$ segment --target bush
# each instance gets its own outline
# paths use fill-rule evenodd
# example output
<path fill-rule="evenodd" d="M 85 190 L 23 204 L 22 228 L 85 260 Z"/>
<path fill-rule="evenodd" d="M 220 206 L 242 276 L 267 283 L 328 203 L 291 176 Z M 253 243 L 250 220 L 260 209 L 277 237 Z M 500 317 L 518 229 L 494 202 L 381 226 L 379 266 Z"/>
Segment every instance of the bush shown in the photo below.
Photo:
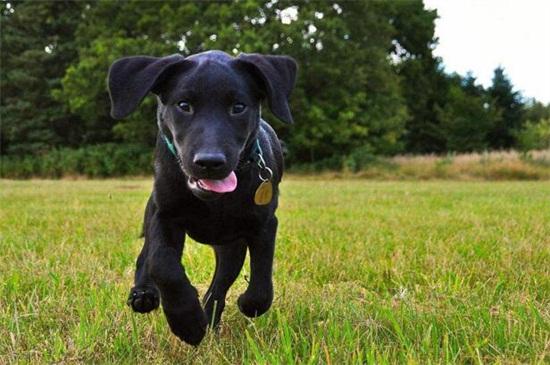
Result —
<path fill-rule="evenodd" d="M 290 169 L 290 171 L 297 173 L 336 172 L 354 173 L 372 168 L 376 168 L 382 170 L 393 169 L 396 167 L 388 159 L 381 156 L 376 155 L 373 150 L 369 145 L 367 145 L 354 149 L 352 152 L 346 155 L 337 155 L 310 163 L 302 164 L 293 164 Z"/>
<path fill-rule="evenodd" d="M 539 150 L 546 149 L 550 148 L 550 119 L 542 119 L 536 123 L 530 121 L 526 123 L 524 127 L 517 135 L 518 142 L 520 149 L 524 151 L 535 150 Z"/>
<path fill-rule="evenodd" d="M 378 161 L 377 156 L 373 152 L 371 147 L 367 145 L 362 147 L 355 149 L 347 156 L 343 160 L 343 167 L 344 171 L 357 172 L 364 169 Z"/>
<path fill-rule="evenodd" d="M 28 155 L 20 157 L 12 156 L 2 156 L 0 163 L 0 178 L 18 178 L 41 177 L 56 178 L 67 176 L 108 177 L 118 176 L 152 174 L 152 159 L 153 155 L 151 149 L 140 145 L 120 144 L 109 143 L 83 147 L 78 149 L 61 148 L 52 150 L 44 154 L 38 155 Z"/>

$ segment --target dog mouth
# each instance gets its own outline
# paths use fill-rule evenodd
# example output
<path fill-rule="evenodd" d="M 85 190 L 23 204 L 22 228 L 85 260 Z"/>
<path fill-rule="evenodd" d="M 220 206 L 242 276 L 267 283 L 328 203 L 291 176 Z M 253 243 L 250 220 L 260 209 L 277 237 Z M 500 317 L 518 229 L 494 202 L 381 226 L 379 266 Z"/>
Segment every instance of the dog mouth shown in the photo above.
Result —
<path fill-rule="evenodd" d="M 237 185 L 237 178 L 235 172 L 231 171 L 227 177 L 220 179 L 203 179 L 192 177 L 188 177 L 188 185 L 192 192 L 200 198 L 213 198 L 218 197 L 224 194 L 232 192 L 236 189 Z"/>

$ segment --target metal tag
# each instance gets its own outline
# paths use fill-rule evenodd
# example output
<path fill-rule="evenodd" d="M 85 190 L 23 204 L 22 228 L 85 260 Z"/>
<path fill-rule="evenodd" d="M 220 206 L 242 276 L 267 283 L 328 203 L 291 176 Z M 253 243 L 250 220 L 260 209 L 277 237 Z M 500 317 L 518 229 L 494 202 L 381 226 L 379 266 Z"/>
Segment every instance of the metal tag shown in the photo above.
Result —
<path fill-rule="evenodd" d="M 266 205 L 270 203 L 272 199 L 273 191 L 273 189 L 272 184 L 270 180 L 266 180 L 261 183 L 258 187 L 255 193 L 254 197 L 254 201 L 256 205 Z"/>

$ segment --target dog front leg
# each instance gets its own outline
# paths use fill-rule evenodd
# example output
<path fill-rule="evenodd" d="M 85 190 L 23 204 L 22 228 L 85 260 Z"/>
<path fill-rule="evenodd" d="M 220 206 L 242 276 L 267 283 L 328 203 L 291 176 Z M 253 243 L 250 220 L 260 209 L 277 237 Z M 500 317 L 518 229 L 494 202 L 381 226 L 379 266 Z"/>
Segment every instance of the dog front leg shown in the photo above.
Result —
<path fill-rule="evenodd" d="M 158 308 L 160 300 L 159 293 L 157 288 L 149 274 L 148 265 L 148 259 L 150 243 L 149 234 L 147 233 L 152 218 L 157 209 L 156 208 L 152 197 L 150 197 L 145 210 L 144 222 L 143 226 L 144 230 L 144 245 L 137 259 L 135 276 L 134 281 L 134 286 L 130 291 L 127 303 L 135 312 L 146 313 Z"/>
<path fill-rule="evenodd" d="M 175 225 L 170 217 L 164 216 L 159 212 L 155 212 L 152 217 L 147 232 L 147 239 L 151 240 L 147 259 L 149 275 L 160 292 L 161 302 L 164 312 L 172 332 L 182 340 L 192 345 L 198 345 L 206 333 L 207 319 L 198 298 L 198 292 L 191 284 L 181 263 L 181 259 L 185 235 L 184 231 Z"/>
<path fill-rule="evenodd" d="M 247 290 L 238 298 L 238 305 L 241 312 L 249 317 L 256 317 L 261 315 L 267 311 L 270 307 L 273 299 L 273 293 L 272 272 L 276 233 L 277 229 L 277 218 L 273 217 L 260 231 L 256 236 L 250 238 L 249 246 L 250 258 L 250 281 Z"/>
<path fill-rule="evenodd" d="M 142 313 L 147 313 L 159 307 L 159 293 L 157 288 L 149 274 L 148 265 L 149 244 L 148 239 L 145 239 L 144 247 L 138 257 L 136 264 L 135 282 L 134 286 L 130 291 L 127 303 L 135 312 Z"/>

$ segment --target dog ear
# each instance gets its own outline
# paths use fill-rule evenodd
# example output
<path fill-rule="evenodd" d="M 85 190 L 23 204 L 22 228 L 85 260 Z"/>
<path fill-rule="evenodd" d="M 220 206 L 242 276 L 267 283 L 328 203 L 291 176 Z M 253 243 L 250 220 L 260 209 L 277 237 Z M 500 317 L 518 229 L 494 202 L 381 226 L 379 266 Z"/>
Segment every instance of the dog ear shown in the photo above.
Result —
<path fill-rule="evenodd" d="M 111 102 L 111 116 L 115 119 L 120 119 L 125 117 L 134 111 L 149 91 L 154 91 L 156 84 L 160 83 L 162 74 L 169 68 L 176 64 L 188 62 L 183 56 L 177 54 L 161 58 L 145 56 L 135 56 L 122 58 L 114 62 L 109 69 L 108 80 L 108 86 Z"/>
<path fill-rule="evenodd" d="M 273 114 L 282 121 L 288 123 L 293 123 L 293 119 L 290 110 L 288 102 L 291 93 L 294 87 L 297 69 L 297 65 L 293 58 L 285 56 L 279 56 L 255 54 L 242 54 L 237 57 L 236 61 L 241 62 L 251 70 L 254 75 L 260 79 L 267 96 L 268 104 Z"/>

